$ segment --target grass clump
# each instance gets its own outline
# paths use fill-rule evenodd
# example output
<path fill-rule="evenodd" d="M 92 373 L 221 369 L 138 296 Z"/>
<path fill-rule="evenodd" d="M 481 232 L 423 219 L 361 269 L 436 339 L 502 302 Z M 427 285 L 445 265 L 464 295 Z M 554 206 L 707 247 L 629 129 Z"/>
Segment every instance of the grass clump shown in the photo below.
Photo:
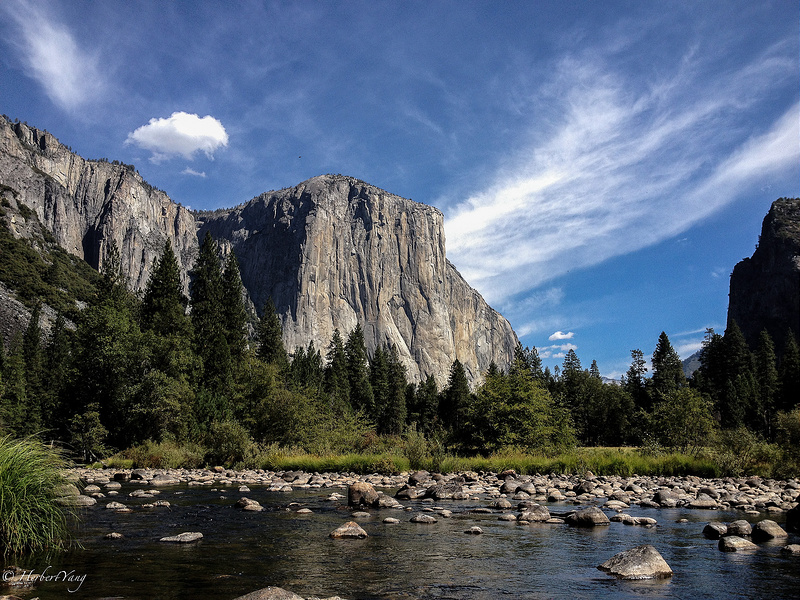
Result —
<path fill-rule="evenodd" d="M 0 438 L 0 551 L 4 557 L 40 550 L 65 549 L 69 544 L 68 511 L 56 502 L 59 487 L 65 483 L 63 472 L 66 464 L 59 452 L 50 448 L 33 438 L 16 439 L 7 436 Z"/>

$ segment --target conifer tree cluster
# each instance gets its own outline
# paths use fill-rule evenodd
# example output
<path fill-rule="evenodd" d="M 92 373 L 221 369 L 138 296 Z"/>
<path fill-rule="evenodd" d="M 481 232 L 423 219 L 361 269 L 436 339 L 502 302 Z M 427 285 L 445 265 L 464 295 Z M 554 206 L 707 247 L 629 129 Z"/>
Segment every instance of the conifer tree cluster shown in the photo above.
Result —
<path fill-rule="evenodd" d="M 200 442 L 210 449 L 207 461 L 242 461 L 247 444 L 275 444 L 318 452 L 350 452 L 364 449 L 377 435 L 391 440 L 412 430 L 457 452 L 484 454 L 507 448 L 535 451 L 565 449 L 575 444 L 611 446 L 657 443 L 687 451 L 709 444 L 717 430 L 745 430 L 769 442 L 796 439 L 800 427 L 791 425 L 800 418 L 800 353 L 793 333 L 778 356 L 768 333 L 762 333 L 757 349 L 749 348 L 734 322 L 722 336 L 708 329 L 701 356 L 701 367 L 689 381 L 684 377 L 681 360 L 662 331 L 648 365 L 642 350 L 632 350 L 630 367 L 620 382 L 604 383 L 595 360 L 586 370 L 574 350 L 567 351 L 560 369 L 543 369 L 537 349 L 517 346 L 510 366 L 491 365 L 473 391 L 463 364 L 455 359 L 443 390 L 431 374 L 417 384 L 409 383 L 397 348 L 383 344 L 369 353 L 360 324 L 349 332 L 336 331 L 325 347 L 284 348 L 281 319 L 271 298 L 250 328 L 238 263 L 232 251 L 224 259 L 212 236 L 206 234 L 191 273 L 190 296 L 185 298 L 178 263 L 170 244 L 166 243 L 140 298 L 125 288 L 117 249 L 112 243 L 106 250 L 93 301 L 78 316 L 72 329 L 60 314 L 46 337 L 42 331 L 40 303 L 34 304 L 27 329 L 6 348 L 0 343 L 0 428 L 18 435 L 37 434 L 66 443 L 81 460 L 94 460 L 110 452 L 148 441 Z M 231 440 L 247 440 L 238 446 Z"/>

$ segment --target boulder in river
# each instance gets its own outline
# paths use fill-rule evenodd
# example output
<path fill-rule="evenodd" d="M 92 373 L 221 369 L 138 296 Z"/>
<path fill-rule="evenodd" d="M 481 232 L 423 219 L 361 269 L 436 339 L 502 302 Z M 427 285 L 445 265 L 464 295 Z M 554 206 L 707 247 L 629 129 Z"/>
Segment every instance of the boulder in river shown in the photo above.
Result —
<path fill-rule="evenodd" d="M 547 507 L 541 505 L 537 505 L 526 508 L 526 510 L 522 511 L 518 517 L 518 521 L 539 522 L 545 522 L 552 517 L 551 516 Z"/>
<path fill-rule="evenodd" d="M 735 552 L 753 550 L 759 549 L 757 545 L 750 541 L 738 536 L 725 536 L 720 539 L 718 546 L 719 550 L 725 552 Z"/>
<path fill-rule="evenodd" d="M 596 507 L 590 507 L 572 513 L 565 518 L 565 522 L 569 525 L 579 527 L 588 527 L 605 526 L 610 525 L 610 521 L 603 511 Z"/>
<path fill-rule="evenodd" d="M 303 600 L 303 597 L 278 587 L 267 587 L 236 598 L 233 600 Z"/>
<path fill-rule="evenodd" d="M 350 521 L 339 527 L 328 535 L 330 538 L 337 539 L 363 539 L 369 536 L 367 532 L 356 523 L 352 521 Z"/>
<path fill-rule="evenodd" d="M 174 536 L 170 536 L 164 537 L 160 539 L 161 542 L 180 543 L 189 543 L 197 541 L 203 538 L 203 534 L 199 532 L 184 532 Z"/>
<path fill-rule="evenodd" d="M 706 525 L 703 530 L 703 534 L 706 538 L 711 539 L 718 539 L 726 535 L 728 530 L 727 526 L 723 523 L 717 522 L 711 522 Z"/>
<path fill-rule="evenodd" d="M 378 494 L 372 484 L 365 482 L 355 482 L 348 487 L 348 506 L 372 505 L 379 500 Z"/>
<path fill-rule="evenodd" d="M 673 575 L 672 570 L 653 545 L 642 545 L 617 554 L 597 567 L 599 569 L 621 579 L 630 580 L 667 578 Z"/>
<path fill-rule="evenodd" d="M 786 528 L 789 532 L 800 533 L 800 504 L 787 511 L 786 516 Z"/>
<path fill-rule="evenodd" d="M 779 524 L 772 520 L 765 519 L 755 524 L 752 528 L 752 539 L 756 541 L 763 541 L 775 539 L 783 539 L 788 537 L 788 533 L 781 528 Z"/>
<path fill-rule="evenodd" d="M 731 536 L 750 536 L 752 532 L 752 526 L 748 521 L 741 519 L 742 520 L 737 520 L 728 524 L 727 529 L 726 535 Z"/>

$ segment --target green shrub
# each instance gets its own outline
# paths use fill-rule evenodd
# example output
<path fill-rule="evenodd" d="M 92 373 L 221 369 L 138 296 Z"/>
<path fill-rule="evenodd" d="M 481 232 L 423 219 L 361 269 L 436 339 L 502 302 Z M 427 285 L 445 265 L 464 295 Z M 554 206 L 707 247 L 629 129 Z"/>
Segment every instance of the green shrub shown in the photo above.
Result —
<path fill-rule="evenodd" d="M 144 468 L 198 468 L 203 466 L 206 449 L 198 444 L 186 444 L 182 445 L 171 441 L 166 441 L 158 443 L 149 440 L 141 444 L 128 449 L 119 454 L 112 457 L 111 462 L 128 465 L 129 467 Z"/>
<path fill-rule="evenodd" d="M 26 552 L 65 548 L 69 545 L 68 512 L 56 502 L 58 487 L 65 483 L 62 470 L 66 465 L 60 453 L 31 438 L 15 439 L 8 436 L 0 438 L 0 550 L 4 556 L 15 555 Z"/>

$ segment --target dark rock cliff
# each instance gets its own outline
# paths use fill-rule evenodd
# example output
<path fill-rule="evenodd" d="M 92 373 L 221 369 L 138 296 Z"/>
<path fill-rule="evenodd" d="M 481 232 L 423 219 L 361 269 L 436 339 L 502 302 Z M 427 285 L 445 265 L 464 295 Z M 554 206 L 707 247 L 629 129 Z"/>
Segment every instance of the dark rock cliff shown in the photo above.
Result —
<path fill-rule="evenodd" d="M 116 242 L 131 289 L 142 290 L 167 238 L 172 242 L 188 292 L 188 273 L 198 253 L 198 241 L 209 230 L 225 252 L 235 249 L 248 295 L 259 311 L 271 296 L 282 318 L 285 344 L 289 350 L 312 341 L 324 352 L 336 328 L 344 335 L 361 323 L 370 352 L 381 343 L 395 344 L 412 382 L 431 374 L 443 385 L 453 360 L 461 360 L 471 381 L 477 380 L 493 360 L 501 369 L 510 362 L 517 339 L 508 321 L 490 307 L 446 259 L 442 214 L 435 208 L 407 200 L 346 176 L 320 176 L 286 190 L 264 194 L 236 208 L 194 214 L 145 182 L 131 165 L 82 159 L 48 133 L 0 117 L 0 183 L 11 208 L 3 218 L 14 236 L 32 239 L 38 226 L 51 233 L 59 245 L 98 269 L 112 240 Z"/>
<path fill-rule="evenodd" d="M 782 352 L 789 329 L 796 336 L 800 335 L 800 198 L 783 198 L 774 202 L 763 223 L 758 246 L 751 258 L 746 258 L 736 265 L 731 276 L 728 315 L 728 324 L 733 320 L 738 324 L 751 348 L 756 348 L 761 330 L 766 329 L 773 338 L 778 352 Z"/>

